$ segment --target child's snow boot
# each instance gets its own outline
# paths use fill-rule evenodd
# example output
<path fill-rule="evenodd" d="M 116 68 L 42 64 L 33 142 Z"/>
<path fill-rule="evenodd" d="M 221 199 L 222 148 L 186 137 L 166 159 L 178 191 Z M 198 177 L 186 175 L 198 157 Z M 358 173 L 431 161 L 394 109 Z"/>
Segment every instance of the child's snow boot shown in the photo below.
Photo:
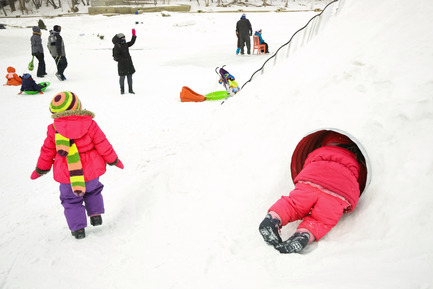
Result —
<path fill-rule="evenodd" d="M 77 239 L 81 239 L 85 238 L 85 229 L 83 228 L 75 231 L 71 231 L 72 235 Z"/>
<path fill-rule="evenodd" d="M 296 232 L 295 234 L 290 237 L 287 241 L 281 243 L 274 247 L 281 253 L 297 253 L 304 249 L 308 244 L 309 243 L 310 235 L 308 232 Z"/>
<path fill-rule="evenodd" d="M 239 46 L 236 51 L 237 56 L 238 55 L 240 51 L 240 50 Z"/>
<path fill-rule="evenodd" d="M 274 218 L 269 214 L 267 214 L 265 218 L 261 223 L 259 226 L 259 231 L 263 238 L 265 242 L 269 245 L 275 246 L 281 243 L 282 241 L 280 234 L 281 222 L 278 218 Z"/>
<path fill-rule="evenodd" d="M 97 226 L 102 225 L 102 219 L 101 215 L 92 215 L 94 216 L 90 216 L 90 221 L 92 226 Z"/>

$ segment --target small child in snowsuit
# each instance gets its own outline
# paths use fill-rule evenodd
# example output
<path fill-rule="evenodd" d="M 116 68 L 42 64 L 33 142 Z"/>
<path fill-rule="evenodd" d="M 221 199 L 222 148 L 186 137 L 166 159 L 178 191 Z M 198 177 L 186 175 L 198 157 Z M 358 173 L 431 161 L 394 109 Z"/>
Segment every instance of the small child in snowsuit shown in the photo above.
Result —
<path fill-rule="evenodd" d="M 22 84 L 22 79 L 16 73 L 16 72 L 15 68 L 11 67 L 8 67 L 7 70 L 8 74 L 6 76 L 7 82 L 5 85 L 13 86 L 17 86 Z"/>
<path fill-rule="evenodd" d="M 236 31 L 237 41 L 237 47 L 236 54 L 238 55 L 241 49 L 241 44 L 240 37 L 238 31 Z"/>
<path fill-rule="evenodd" d="M 262 54 L 263 52 L 265 53 L 269 53 L 269 50 L 268 45 L 264 40 L 262 37 L 262 29 L 258 29 L 260 30 L 256 31 L 254 35 L 257 36 L 258 36 L 259 40 L 259 44 L 265 45 L 265 51 L 261 50 Z"/>
<path fill-rule="evenodd" d="M 37 84 L 29 73 L 25 73 L 24 75 L 23 73 L 22 84 L 19 94 L 22 94 L 23 91 L 37 91 L 41 94 L 43 94 L 44 93 L 40 90 L 46 86 L 43 84 Z"/>
<path fill-rule="evenodd" d="M 92 226 L 102 225 L 102 215 L 104 211 L 104 206 L 102 194 L 103 185 L 98 178 L 106 172 L 106 164 L 113 165 L 121 169 L 125 168 L 105 135 L 93 119 L 95 115 L 91 111 L 83 110 L 81 102 L 73 92 L 59 92 L 52 100 L 49 107 L 55 122 L 48 125 L 47 136 L 42 147 L 36 167 L 31 176 L 33 180 L 49 172 L 53 165 L 53 179 L 60 183 L 60 199 L 64 209 L 64 213 L 71 233 L 77 239 L 85 238 L 85 229 L 87 225 L 86 210 Z"/>
<path fill-rule="evenodd" d="M 306 159 L 303 167 L 294 180 L 295 188 L 288 196 L 283 196 L 268 210 L 268 214 L 259 226 L 259 231 L 267 244 L 271 245 L 281 253 L 298 253 L 314 240 L 318 241 L 336 225 L 344 213 L 351 212 L 356 206 L 360 196 L 359 180 L 363 163 L 359 156 L 359 149 L 349 138 L 342 134 L 331 132 L 322 140 L 322 146 L 312 151 Z M 294 234 L 287 241 L 282 241 L 279 231 L 281 227 L 296 220 L 302 220 Z"/>

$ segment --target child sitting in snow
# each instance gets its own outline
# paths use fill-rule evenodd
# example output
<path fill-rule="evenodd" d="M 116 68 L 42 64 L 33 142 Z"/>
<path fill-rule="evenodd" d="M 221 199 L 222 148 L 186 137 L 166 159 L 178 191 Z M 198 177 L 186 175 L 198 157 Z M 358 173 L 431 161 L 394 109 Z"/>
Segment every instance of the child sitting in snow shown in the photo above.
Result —
<path fill-rule="evenodd" d="M 99 177 L 106 172 L 106 164 L 114 165 L 123 170 L 124 167 L 105 135 L 93 119 L 95 114 L 87 110 L 82 110 L 82 105 L 77 96 L 71 92 L 59 92 L 52 100 L 49 107 L 55 122 L 48 125 L 47 136 L 41 149 L 36 168 L 30 176 L 33 180 L 49 172 L 53 165 L 53 178 L 60 183 L 60 197 L 66 219 L 72 234 L 76 239 L 85 238 L 85 229 L 87 225 L 86 210 L 92 226 L 102 225 L 102 215 L 104 211 L 104 207 L 102 194 L 103 184 L 99 182 Z"/>
<path fill-rule="evenodd" d="M 22 94 L 23 91 L 37 91 L 41 94 L 43 94 L 44 93 L 40 90 L 46 86 L 46 84 L 38 84 L 34 81 L 32 77 L 29 73 L 25 73 L 24 75 L 23 73 L 22 83 L 20 91 L 18 94 Z"/>
<path fill-rule="evenodd" d="M 268 214 L 259 226 L 259 231 L 266 243 L 273 246 L 281 253 L 298 253 L 314 240 L 318 241 L 336 225 L 344 213 L 351 212 L 356 206 L 360 195 L 359 180 L 363 161 L 359 159 L 358 147 L 346 136 L 332 131 L 322 140 L 322 146 L 312 151 L 305 160 L 303 168 L 294 180 L 295 188 L 288 196 L 283 196 L 268 210 Z M 279 231 L 281 227 L 296 220 L 302 220 L 294 234 L 287 241 L 282 241 Z"/>
<path fill-rule="evenodd" d="M 11 67 L 8 67 L 7 70 L 8 74 L 6 76 L 7 82 L 5 85 L 13 86 L 17 86 L 22 84 L 22 80 L 16 73 L 15 68 Z"/>

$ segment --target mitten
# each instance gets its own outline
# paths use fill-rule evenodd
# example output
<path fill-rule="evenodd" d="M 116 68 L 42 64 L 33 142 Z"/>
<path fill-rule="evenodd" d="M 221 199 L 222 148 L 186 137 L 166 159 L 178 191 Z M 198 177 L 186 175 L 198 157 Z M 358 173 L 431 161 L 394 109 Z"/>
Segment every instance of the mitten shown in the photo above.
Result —
<path fill-rule="evenodd" d="M 50 169 L 44 170 L 42 170 L 36 167 L 31 176 L 31 179 L 34 180 L 46 174 L 50 171 Z"/>
<path fill-rule="evenodd" d="M 31 175 L 31 179 L 34 180 L 40 177 L 42 175 L 40 175 L 35 171 L 37 170 L 34 170 Z"/>
<path fill-rule="evenodd" d="M 132 36 L 136 36 L 136 30 L 134 29 L 132 29 Z"/>
<path fill-rule="evenodd" d="M 274 218 L 269 214 L 267 214 L 264 220 L 263 220 L 259 226 L 259 231 L 263 238 L 265 242 L 269 245 L 275 246 L 281 243 L 282 241 L 281 237 L 279 232 L 281 227 L 281 221 L 278 219 Z"/>
<path fill-rule="evenodd" d="M 123 163 L 117 158 L 113 163 L 108 163 L 108 165 L 113 166 L 115 166 L 121 169 L 125 168 L 124 167 Z"/>
<path fill-rule="evenodd" d="M 124 169 L 124 165 L 123 164 L 119 159 L 118 162 L 116 165 L 116 167 L 121 168 L 119 169 Z"/>
<path fill-rule="evenodd" d="M 279 251 L 281 253 L 297 253 L 304 249 L 308 244 L 309 243 L 310 235 L 308 232 L 296 232 L 295 234 L 291 236 L 288 240 L 279 244 L 275 246 L 275 249 Z"/>

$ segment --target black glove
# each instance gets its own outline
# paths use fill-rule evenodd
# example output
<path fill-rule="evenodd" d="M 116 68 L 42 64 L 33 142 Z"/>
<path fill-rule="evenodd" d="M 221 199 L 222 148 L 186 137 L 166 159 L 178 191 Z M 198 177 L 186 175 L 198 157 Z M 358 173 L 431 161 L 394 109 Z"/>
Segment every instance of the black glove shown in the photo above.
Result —
<path fill-rule="evenodd" d="M 297 253 L 304 249 L 307 245 L 308 245 L 310 236 L 309 233 L 305 232 L 300 233 L 296 232 L 295 234 L 291 236 L 288 240 L 279 244 L 275 246 L 275 249 L 279 251 L 281 253 Z"/>
<path fill-rule="evenodd" d="M 281 223 L 279 219 L 272 218 L 271 214 L 267 214 L 264 220 L 263 220 L 259 226 L 259 231 L 263 238 L 265 242 L 269 245 L 275 246 L 281 243 L 282 241 L 280 234 Z"/>

